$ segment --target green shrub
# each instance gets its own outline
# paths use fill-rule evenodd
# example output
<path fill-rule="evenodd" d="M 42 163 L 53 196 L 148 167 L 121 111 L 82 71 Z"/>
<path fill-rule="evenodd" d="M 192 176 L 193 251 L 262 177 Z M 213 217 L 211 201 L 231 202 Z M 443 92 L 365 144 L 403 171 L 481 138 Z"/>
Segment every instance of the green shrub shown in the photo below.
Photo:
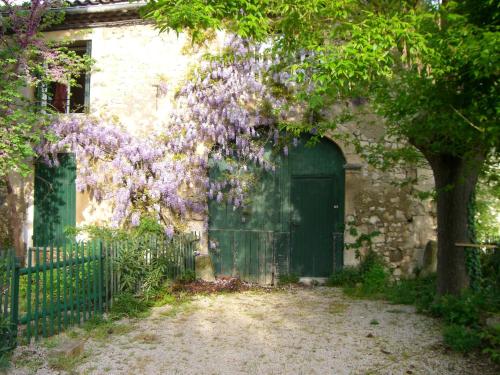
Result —
<path fill-rule="evenodd" d="M 479 324 L 482 313 L 485 309 L 485 300 L 483 295 L 478 293 L 467 292 L 459 296 L 447 295 L 439 298 L 430 308 L 430 313 L 436 317 L 440 317 L 447 323 L 453 325 L 458 325 L 475 327 Z"/>
<path fill-rule="evenodd" d="M 373 263 L 369 269 L 363 274 L 361 288 L 362 294 L 368 296 L 372 295 L 383 294 L 389 282 L 389 278 L 390 276 L 383 264 L 377 263 Z"/>
<path fill-rule="evenodd" d="M 279 285 L 296 284 L 298 283 L 300 279 L 298 275 L 291 273 L 293 274 L 285 274 L 279 275 L 279 281 L 278 283 Z"/>
<path fill-rule="evenodd" d="M 112 320 L 116 320 L 124 318 L 138 318 L 146 316 L 149 310 L 152 305 L 152 303 L 148 301 L 142 300 L 129 293 L 121 293 L 113 298 L 113 304 L 109 316 Z"/>
<path fill-rule="evenodd" d="M 481 344 L 481 339 L 479 334 L 477 330 L 457 324 L 453 324 L 445 327 L 443 333 L 444 343 L 453 350 L 465 353 L 479 348 Z"/>
<path fill-rule="evenodd" d="M 360 274 L 363 275 L 370 271 L 373 267 L 383 265 L 385 265 L 385 262 L 384 262 L 382 257 L 374 251 L 373 250 L 369 250 L 365 255 L 360 257 L 360 261 L 359 268 Z"/>
<path fill-rule="evenodd" d="M 186 284 L 192 282 L 196 280 L 196 276 L 195 271 L 191 270 L 187 269 L 189 270 L 186 270 L 180 275 L 176 278 L 176 281 L 182 284 Z"/>
<path fill-rule="evenodd" d="M 386 288 L 385 293 L 386 298 L 391 302 L 395 304 L 401 304 L 414 305 L 417 307 L 417 311 L 422 312 L 427 312 L 435 299 L 436 289 L 436 279 L 434 275 L 433 276 L 423 277 L 419 277 L 411 279 L 402 279 L 389 284 Z"/>
<path fill-rule="evenodd" d="M 0 374 L 5 372 L 10 368 L 11 364 L 11 353 L 10 351 L 8 352 L 0 352 Z"/>
<path fill-rule="evenodd" d="M 360 272 L 357 267 L 348 266 L 340 270 L 333 273 L 328 279 L 326 285 L 334 287 L 343 286 L 353 286 L 362 281 L 362 277 Z"/>
<path fill-rule="evenodd" d="M 492 327 L 487 327 L 479 334 L 483 344 L 484 350 L 483 348 L 483 353 L 489 356 L 492 361 L 496 363 L 500 363 L 500 324 Z"/>

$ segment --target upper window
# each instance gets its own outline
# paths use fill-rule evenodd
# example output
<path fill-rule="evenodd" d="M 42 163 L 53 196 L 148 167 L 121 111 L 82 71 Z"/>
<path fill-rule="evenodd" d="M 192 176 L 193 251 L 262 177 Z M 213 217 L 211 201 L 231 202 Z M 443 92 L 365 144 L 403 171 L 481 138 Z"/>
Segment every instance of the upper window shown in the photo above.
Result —
<path fill-rule="evenodd" d="M 40 101 L 42 106 L 49 106 L 54 110 L 61 113 L 83 113 L 87 111 L 89 107 L 90 83 L 90 74 L 86 73 L 74 78 L 76 79 L 76 85 L 70 86 L 63 83 L 55 82 L 42 86 L 40 94 Z M 82 57 L 85 54 L 90 55 L 91 49 L 91 41 L 83 41 L 81 42 L 76 42 L 69 47 L 72 50 Z"/>

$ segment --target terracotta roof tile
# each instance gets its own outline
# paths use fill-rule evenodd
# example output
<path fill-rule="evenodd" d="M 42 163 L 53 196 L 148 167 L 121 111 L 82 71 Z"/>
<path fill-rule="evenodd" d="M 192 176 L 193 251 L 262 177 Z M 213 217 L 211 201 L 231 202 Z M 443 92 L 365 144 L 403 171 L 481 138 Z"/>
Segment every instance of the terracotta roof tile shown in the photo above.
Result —
<path fill-rule="evenodd" d="M 127 0 L 69 0 L 70 6 L 82 6 L 101 5 L 105 5 L 117 3 L 130 3 L 138 1 L 139 0 L 131 0 L 133 1 Z"/>

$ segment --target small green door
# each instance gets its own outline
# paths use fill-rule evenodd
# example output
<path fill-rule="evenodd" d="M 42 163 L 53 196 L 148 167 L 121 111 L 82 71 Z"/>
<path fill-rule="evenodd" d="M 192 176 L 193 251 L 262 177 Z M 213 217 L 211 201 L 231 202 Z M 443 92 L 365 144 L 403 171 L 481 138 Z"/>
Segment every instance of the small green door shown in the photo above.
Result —
<path fill-rule="evenodd" d="M 323 177 L 305 176 L 303 177 L 293 177 L 291 187 L 291 202 L 292 206 L 290 223 L 291 241 L 291 267 L 292 273 L 301 276 L 328 277 L 334 268 L 333 243 L 333 235 L 335 220 L 334 189 L 334 177 Z"/>
<path fill-rule="evenodd" d="M 58 155 L 59 165 L 51 167 L 41 162 L 37 162 L 35 166 L 34 205 L 34 225 L 33 242 L 34 246 L 42 246 L 57 245 L 63 242 L 66 237 L 64 233 L 65 228 L 69 226 L 75 226 L 76 222 L 76 187 L 75 183 L 76 175 L 76 162 L 73 154 L 64 153 Z"/>

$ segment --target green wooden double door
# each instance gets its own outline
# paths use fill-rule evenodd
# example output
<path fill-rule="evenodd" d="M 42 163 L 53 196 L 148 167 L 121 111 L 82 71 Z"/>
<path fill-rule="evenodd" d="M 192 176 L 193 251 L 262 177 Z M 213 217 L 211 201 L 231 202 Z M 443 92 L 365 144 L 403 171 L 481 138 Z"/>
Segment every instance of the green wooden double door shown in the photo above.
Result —
<path fill-rule="evenodd" d="M 243 210 L 235 210 L 230 206 L 213 202 L 209 202 L 209 236 L 211 241 L 218 246 L 211 252 L 217 274 L 239 276 L 245 280 L 267 283 L 273 282 L 276 273 L 283 274 L 293 274 L 303 277 L 327 277 L 335 270 L 343 266 L 344 193 L 345 187 L 344 167 L 345 161 L 339 148 L 332 142 L 324 140 L 313 146 L 306 145 L 307 138 L 300 141 L 298 146 L 290 149 L 289 156 L 276 158 L 277 169 L 275 173 L 259 171 L 257 181 L 249 197 L 250 204 Z M 224 168 L 219 166 L 213 177 Z"/>
<path fill-rule="evenodd" d="M 34 213 L 33 246 L 58 246 L 63 243 L 66 237 L 65 232 L 66 227 L 74 227 L 76 223 L 76 162 L 73 154 L 66 153 L 58 155 L 59 165 L 55 166 L 49 166 L 42 162 L 36 162 L 35 167 L 34 196 Z"/>

